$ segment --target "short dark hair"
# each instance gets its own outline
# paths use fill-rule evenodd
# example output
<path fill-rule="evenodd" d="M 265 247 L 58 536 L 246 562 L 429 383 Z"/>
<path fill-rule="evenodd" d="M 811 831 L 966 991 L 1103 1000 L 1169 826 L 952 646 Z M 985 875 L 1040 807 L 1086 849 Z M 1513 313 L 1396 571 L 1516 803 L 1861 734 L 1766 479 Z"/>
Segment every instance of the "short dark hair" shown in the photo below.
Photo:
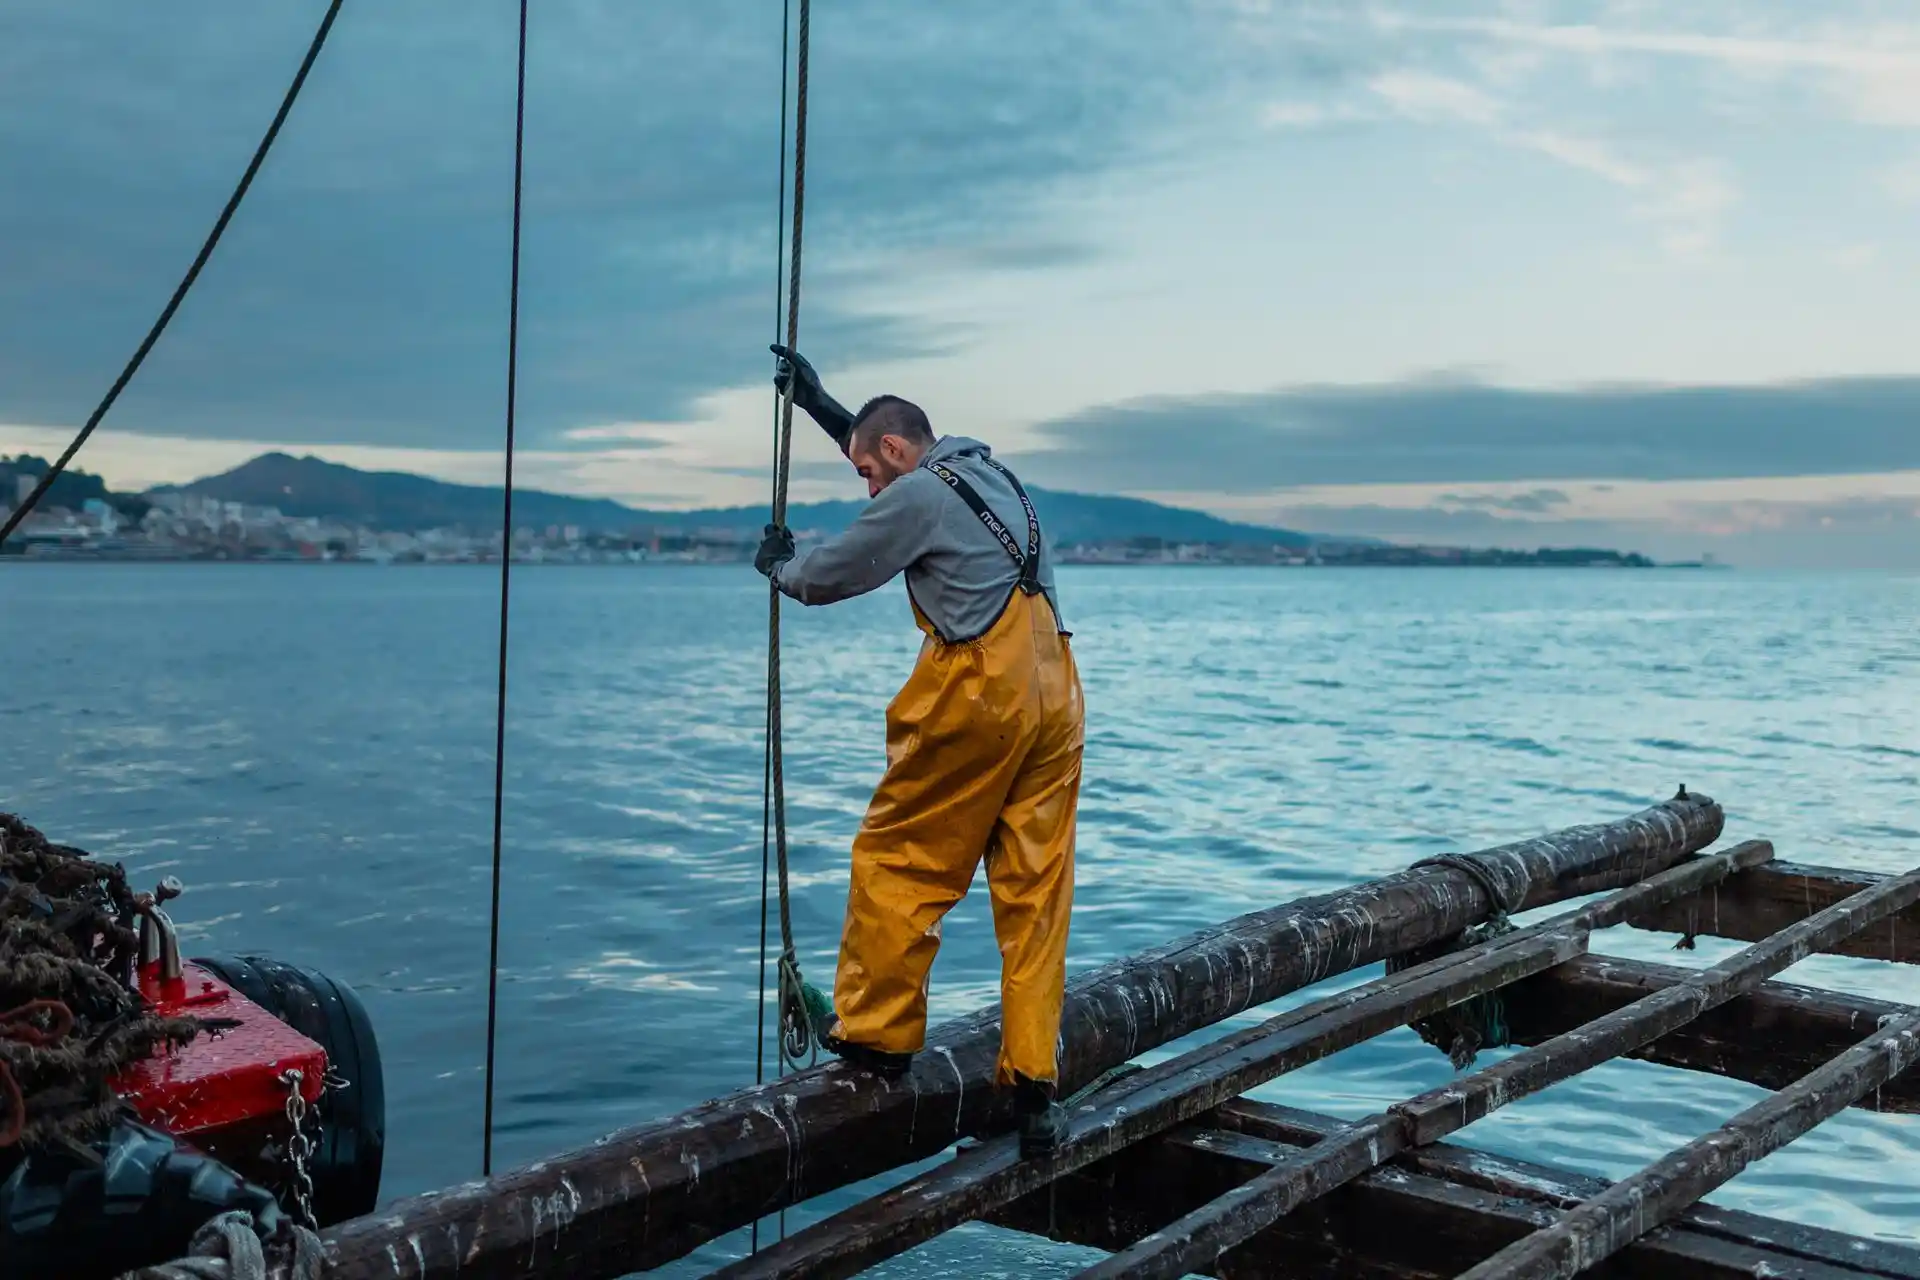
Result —
<path fill-rule="evenodd" d="M 923 410 L 911 402 L 894 395 L 879 395 L 867 401 L 855 415 L 847 436 L 847 449 L 850 454 L 856 442 L 867 449 L 883 435 L 895 435 L 917 445 L 931 445 L 936 440 L 929 421 Z"/>

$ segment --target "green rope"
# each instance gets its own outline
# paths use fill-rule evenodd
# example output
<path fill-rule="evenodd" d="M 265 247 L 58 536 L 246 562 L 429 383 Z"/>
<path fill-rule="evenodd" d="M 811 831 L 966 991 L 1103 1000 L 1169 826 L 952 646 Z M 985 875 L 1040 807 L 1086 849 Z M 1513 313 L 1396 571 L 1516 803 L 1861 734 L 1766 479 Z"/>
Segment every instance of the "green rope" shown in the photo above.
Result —
<path fill-rule="evenodd" d="M 832 1021 L 831 1005 L 824 995 L 804 982 L 800 974 L 792 924 L 783 758 L 781 660 L 781 597 L 778 587 L 770 583 L 767 697 L 767 774 L 777 880 L 781 950 L 778 975 L 778 1044 L 784 1069 L 810 1066 Z M 787 304 L 787 347 L 797 350 L 804 214 L 810 0 L 800 0 L 796 68 L 793 199 Z M 793 381 L 782 396 L 776 450 L 771 524 L 785 526 L 790 474 Z"/>
<path fill-rule="evenodd" d="M 792 1067 L 808 1065 L 816 1058 L 820 1046 L 829 1032 L 835 1016 L 830 997 L 802 978 L 797 961 L 790 951 L 782 954 L 778 963 L 778 1004 L 780 1015 L 780 1049 L 784 1065 Z"/>
<path fill-rule="evenodd" d="M 1481 1050 L 1506 1046 L 1511 1039 L 1502 996 L 1497 989 L 1473 997 L 1408 1025 L 1427 1043 L 1445 1052 L 1456 1070 L 1463 1070 L 1472 1064 Z M 1479 884 L 1494 906 L 1488 919 L 1457 934 L 1389 958 L 1384 966 L 1389 975 L 1456 951 L 1469 948 L 1513 931 L 1502 889 L 1485 867 L 1465 855 L 1447 854 L 1413 863 L 1413 867 L 1441 866 L 1463 871 Z"/>

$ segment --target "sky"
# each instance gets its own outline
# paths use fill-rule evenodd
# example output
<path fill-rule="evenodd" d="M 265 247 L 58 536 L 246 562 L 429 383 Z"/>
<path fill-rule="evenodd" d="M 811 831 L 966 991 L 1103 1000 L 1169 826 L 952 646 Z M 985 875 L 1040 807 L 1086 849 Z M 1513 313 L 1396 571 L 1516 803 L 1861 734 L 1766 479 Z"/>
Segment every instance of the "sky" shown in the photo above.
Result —
<path fill-rule="evenodd" d="M 935 6 L 820 0 L 813 12 L 800 345 L 848 404 L 884 391 L 915 398 L 940 430 L 983 438 L 1038 485 L 1149 497 L 1291 528 L 1481 546 L 1604 545 L 1763 566 L 1920 566 L 1920 11 L 1908 0 L 1328 4 L 1253 0 L 1044 0 Z M 271 448 L 463 481 L 498 482 L 504 416 L 516 6 L 509 0 L 349 0 L 291 120 L 195 293 L 79 463 L 128 488 L 207 475 Z M 778 332 L 781 7 L 772 0 L 536 0 L 530 29 L 517 480 L 664 508 L 762 500 L 772 458 L 769 342 Z M 200 244 L 304 52 L 325 0 L 68 0 L 0 8 L 0 450 L 55 451 L 97 402 Z M 804 417 L 796 428 L 795 497 L 858 497 L 861 482 Z"/>

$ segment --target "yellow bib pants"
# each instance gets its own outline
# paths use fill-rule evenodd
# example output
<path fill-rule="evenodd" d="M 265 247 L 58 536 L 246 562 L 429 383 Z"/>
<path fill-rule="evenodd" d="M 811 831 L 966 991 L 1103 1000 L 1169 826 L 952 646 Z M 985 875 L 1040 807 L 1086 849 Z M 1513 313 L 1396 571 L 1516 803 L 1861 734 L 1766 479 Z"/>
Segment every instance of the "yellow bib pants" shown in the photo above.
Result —
<path fill-rule="evenodd" d="M 1015 590 L 997 622 L 977 641 L 943 643 L 916 605 L 915 616 L 926 636 L 915 669 L 887 710 L 887 768 L 853 844 L 851 881 L 834 994 L 839 1039 L 886 1052 L 913 1053 L 924 1048 L 928 981 L 945 914 L 966 894 L 983 855 L 1002 964 L 1003 1030 L 997 1078 L 1055 1082 L 1073 882 L 1075 822 L 1084 744 L 1084 709 L 1076 662 L 1045 595 Z"/>

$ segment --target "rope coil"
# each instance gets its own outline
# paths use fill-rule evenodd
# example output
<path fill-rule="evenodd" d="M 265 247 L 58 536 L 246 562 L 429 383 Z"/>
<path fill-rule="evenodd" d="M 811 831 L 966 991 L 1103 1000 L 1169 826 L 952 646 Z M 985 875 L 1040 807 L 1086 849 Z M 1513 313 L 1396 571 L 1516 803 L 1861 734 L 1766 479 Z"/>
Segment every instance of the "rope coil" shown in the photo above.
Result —
<path fill-rule="evenodd" d="M 124 1273 L 117 1280 L 266 1280 L 277 1275 L 282 1280 L 321 1280 L 326 1270 L 325 1250 L 315 1232 L 292 1223 L 284 1223 L 280 1234 L 263 1242 L 252 1214 L 240 1209 L 213 1216 L 194 1234 L 186 1257 Z"/>
<path fill-rule="evenodd" d="M 110 1127 L 119 1108 L 111 1079 L 164 1048 L 176 1047 L 230 1024 L 214 1019 L 162 1017 L 148 1009 L 130 987 L 138 943 L 133 927 L 140 904 L 119 865 L 96 861 L 80 850 L 50 843 L 43 834 L 12 814 L 0 813 L 0 1010 L 0 1133 L 0 1176 L 4 1176 L 16 1153 L 64 1140 L 85 1141 Z"/>

